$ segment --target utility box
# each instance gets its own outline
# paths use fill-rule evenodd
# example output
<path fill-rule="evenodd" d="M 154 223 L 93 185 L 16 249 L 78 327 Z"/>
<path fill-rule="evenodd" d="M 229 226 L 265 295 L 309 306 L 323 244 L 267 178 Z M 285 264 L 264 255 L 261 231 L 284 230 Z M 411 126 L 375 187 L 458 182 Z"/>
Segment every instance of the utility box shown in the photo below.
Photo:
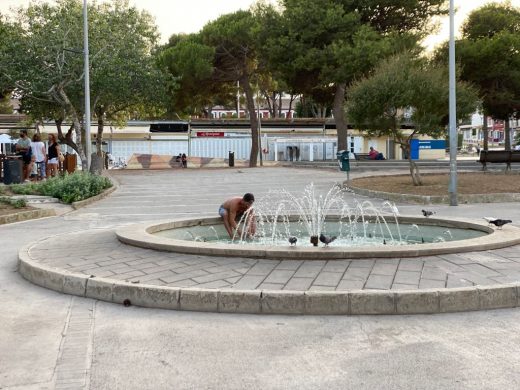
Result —
<path fill-rule="evenodd" d="M 77 155 L 73 153 L 66 153 L 65 158 L 63 166 L 63 170 L 70 174 L 74 173 L 76 169 L 77 161 Z"/>
<path fill-rule="evenodd" d="M 235 158 L 234 157 L 234 152 L 230 151 L 229 152 L 228 157 L 229 167 L 234 167 L 235 163 L 234 165 Z"/>
<path fill-rule="evenodd" d="M 339 165 L 340 170 L 345 172 L 349 172 L 350 170 L 349 152 L 345 150 L 342 150 L 337 152 L 337 157 Z"/>

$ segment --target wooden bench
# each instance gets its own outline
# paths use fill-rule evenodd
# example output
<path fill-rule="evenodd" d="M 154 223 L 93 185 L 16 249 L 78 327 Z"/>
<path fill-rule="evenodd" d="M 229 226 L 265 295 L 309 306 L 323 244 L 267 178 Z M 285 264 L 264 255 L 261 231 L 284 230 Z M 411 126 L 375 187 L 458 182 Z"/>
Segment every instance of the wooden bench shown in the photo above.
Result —
<path fill-rule="evenodd" d="M 511 170 L 511 163 L 520 163 L 520 151 L 515 151 L 495 150 L 491 151 L 485 150 L 481 150 L 478 162 L 482 164 L 484 171 L 487 167 L 487 163 L 506 163 L 507 165 L 506 170 Z"/>
<path fill-rule="evenodd" d="M 355 160 L 371 160 L 368 153 L 355 153 L 354 152 Z"/>

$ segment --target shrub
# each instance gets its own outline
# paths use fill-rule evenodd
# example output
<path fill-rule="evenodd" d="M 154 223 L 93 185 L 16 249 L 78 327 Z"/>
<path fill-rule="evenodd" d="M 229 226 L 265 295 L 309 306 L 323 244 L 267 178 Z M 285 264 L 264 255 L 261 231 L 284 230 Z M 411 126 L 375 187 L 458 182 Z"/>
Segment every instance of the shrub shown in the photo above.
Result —
<path fill-rule="evenodd" d="M 16 199 L 12 199 L 8 197 L 0 197 L 0 203 L 2 203 L 10 205 L 15 208 L 23 208 L 27 206 L 27 202 L 25 198 Z"/>
<path fill-rule="evenodd" d="M 11 191 L 15 193 L 15 194 L 28 195 L 38 195 L 40 194 L 39 189 L 39 185 L 36 183 L 32 183 L 28 184 L 14 184 L 10 186 Z"/>
<path fill-rule="evenodd" d="M 72 174 L 67 174 L 63 176 L 51 178 L 39 184 L 39 190 L 41 194 L 48 196 L 56 197 L 66 203 L 70 203 L 86 199 L 99 194 L 105 189 L 111 187 L 112 184 L 108 178 L 103 176 L 94 175 L 87 173 L 76 172 Z"/>
<path fill-rule="evenodd" d="M 89 173 L 76 172 L 72 174 L 67 174 L 50 178 L 46 181 L 28 184 L 19 185 L 12 185 L 11 190 L 16 193 L 28 195 L 33 194 L 49 196 L 57 198 L 66 203 L 70 203 L 86 199 L 99 194 L 105 189 L 109 188 L 113 185 L 108 178 L 103 176 L 93 175 Z"/>
<path fill-rule="evenodd" d="M 27 206 L 27 201 L 25 198 L 21 198 L 19 199 L 12 199 L 10 200 L 10 204 L 15 208 L 23 208 Z"/>

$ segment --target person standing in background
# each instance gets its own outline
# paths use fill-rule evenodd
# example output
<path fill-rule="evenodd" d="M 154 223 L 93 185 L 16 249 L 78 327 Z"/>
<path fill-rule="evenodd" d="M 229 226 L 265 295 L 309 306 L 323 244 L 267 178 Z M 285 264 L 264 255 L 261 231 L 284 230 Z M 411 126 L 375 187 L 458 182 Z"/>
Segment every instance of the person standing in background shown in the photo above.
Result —
<path fill-rule="evenodd" d="M 48 152 L 47 156 L 48 160 L 47 161 L 48 176 L 53 177 L 57 175 L 58 169 L 59 155 L 61 151 L 60 146 L 57 142 L 55 134 L 48 134 Z"/>
<path fill-rule="evenodd" d="M 31 151 L 32 155 L 31 162 L 30 166 L 28 167 L 28 171 L 31 172 L 34 165 L 36 162 L 36 168 L 40 170 L 40 178 L 45 181 L 46 175 L 46 165 L 47 155 L 45 145 L 41 140 L 41 136 L 37 133 L 33 135 L 33 140 L 31 143 Z"/>

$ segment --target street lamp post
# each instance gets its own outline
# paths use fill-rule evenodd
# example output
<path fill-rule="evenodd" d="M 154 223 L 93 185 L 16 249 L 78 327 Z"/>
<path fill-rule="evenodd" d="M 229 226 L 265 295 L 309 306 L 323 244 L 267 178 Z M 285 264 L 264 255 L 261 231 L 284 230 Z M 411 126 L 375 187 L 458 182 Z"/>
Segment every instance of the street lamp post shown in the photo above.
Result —
<path fill-rule="evenodd" d="M 91 124 L 90 101 L 89 61 L 88 25 L 87 6 L 87 0 L 83 0 L 83 5 L 84 43 L 84 75 L 85 109 L 85 151 L 87 159 L 87 172 L 90 168 L 91 162 Z"/>
<path fill-rule="evenodd" d="M 455 39 L 454 10 L 454 0 L 450 0 L 450 10 L 449 8 L 450 26 L 449 55 L 449 129 L 450 151 L 450 181 L 449 185 L 450 201 L 450 206 L 458 206 L 457 193 L 457 150 L 458 144 L 457 129 L 456 106 L 456 85 L 455 62 Z"/>

